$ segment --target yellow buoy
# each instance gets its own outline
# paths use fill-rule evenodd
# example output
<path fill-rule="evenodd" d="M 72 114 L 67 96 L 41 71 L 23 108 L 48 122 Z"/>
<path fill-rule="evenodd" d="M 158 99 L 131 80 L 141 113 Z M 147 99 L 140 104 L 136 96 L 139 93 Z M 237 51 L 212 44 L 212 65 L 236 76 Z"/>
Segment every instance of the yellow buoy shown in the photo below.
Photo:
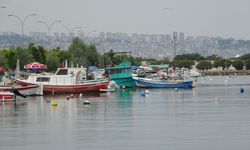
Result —
<path fill-rule="evenodd" d="M 57 106 L 57 103 L 55 99 L 53 99 L 52 102 L 52 106 Z"/>

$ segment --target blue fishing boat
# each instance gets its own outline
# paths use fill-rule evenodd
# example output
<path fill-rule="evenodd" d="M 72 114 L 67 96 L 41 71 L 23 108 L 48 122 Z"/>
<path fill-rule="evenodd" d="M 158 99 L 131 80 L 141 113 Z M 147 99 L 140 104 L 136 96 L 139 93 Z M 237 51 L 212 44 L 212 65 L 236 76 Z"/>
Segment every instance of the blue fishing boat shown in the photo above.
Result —
<path fill-rule="evenodd" d="M 192 88 L 193 86 L 193 81 L 191 80 L 167 80 L 155 79 L 143 78 L 137 77 L 133 77 L 133 78 L 135 81 L 138 87 L 149 88 Z"/>

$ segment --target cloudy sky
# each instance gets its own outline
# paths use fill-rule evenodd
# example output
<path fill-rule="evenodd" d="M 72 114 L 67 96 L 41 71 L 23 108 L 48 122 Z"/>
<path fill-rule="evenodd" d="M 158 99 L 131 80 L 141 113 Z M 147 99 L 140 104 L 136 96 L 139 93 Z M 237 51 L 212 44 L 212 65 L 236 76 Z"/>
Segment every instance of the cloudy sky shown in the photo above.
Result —
<path fill-rule="evenodd" d="M 73 28 L 77 26 L 82 26 L 84 31 L 96 30 L 100 32 L 122 32 L 131 33 L 166 34 L 174 31 L 183 32 L 187 35 L 191 35 L 196 36 L 200 35 L 215 36 L 219 36 L 227 38 L 232 37 L 240 39 L 250 39 L 250 0 L 0 0 L 0 5 L 7 7 L 4 9 L 0 9 L 0 32 L 9 31 L 20 33 L 21 31 L 21 26 L 17 19 L 8 16 L 8 14 L 18 15 L 22 18 L 31 13 L 36 13 L 38 16 L 29 18 L 25 23 L 24 30 L 25 34 L 31 31 L 39 31 L 46 32 L 47 30 L 44 25 L 36 23 L 39 19 L 48 23 L 48 24 L 56 20 L 62 20 L 62 24 L 55 24 L 53 27 L 53 32 L 68 32 L 61 26 L 64 25 L 70 28 Z"/>

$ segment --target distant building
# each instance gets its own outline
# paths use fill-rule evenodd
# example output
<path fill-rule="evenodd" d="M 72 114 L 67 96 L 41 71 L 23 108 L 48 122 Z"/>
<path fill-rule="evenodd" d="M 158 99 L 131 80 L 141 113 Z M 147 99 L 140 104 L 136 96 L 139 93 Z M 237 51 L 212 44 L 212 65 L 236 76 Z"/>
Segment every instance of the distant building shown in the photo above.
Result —
<path fill-rule="evenodd" d="M 185 33 L 181 32 L 179 34 L 179 43 L 182 43 L 180 44 L 184 43 L 185 39 L 184 34 Z"/>

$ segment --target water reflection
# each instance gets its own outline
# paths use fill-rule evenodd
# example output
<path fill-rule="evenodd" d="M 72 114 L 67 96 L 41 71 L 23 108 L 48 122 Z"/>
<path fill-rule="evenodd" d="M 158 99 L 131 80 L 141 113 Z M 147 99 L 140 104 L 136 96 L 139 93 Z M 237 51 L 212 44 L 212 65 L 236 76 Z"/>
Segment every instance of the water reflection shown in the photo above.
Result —
<path fill-rule="evenodd" d="M 135 88 L 126 88 L 128 89 L 124 89 L 118 90 L 115 94 L 115 96 L 117 100 L 117 102 L 116 102 L 118 107 L 125 108 L 127 108 L 132 107 L 133 103 L 133 93 L 137 91 L 137 89 Z"/>
<path fill-rule="evenodd" d="M 57 95 L 31 98 L 27 100 L 27 104 L 14 106 L 10 104 L 0 105 L 0 149 L 27 149 L 25 150 L 39 149 L 92 149 L 94 150 L 101 149 L 107 150 L 112 149 L 160 149 L 183 149 L 192 150 L 209 149 L 249 149 L 250 129 L 250 120 L 249 116 L 250 110 L 250 86 L 244 86 L 245 92 L 240 94 L 240 86 L 206 86 L 187 90 L 163 89 L 149 89 L 150 93 L 144 97 L 139 94 L 143 89 L 125 89 L 119 90 L 113 93 L 102 93 L 79 96 L 80 95 Z M 58 105 L 56 108 L 51 106 L 51 99 L 56 99 Z M 83 100 L 88 100 L 92 103 L 89 105 L 83 105 Z M 213 81 L 219 80 L 214 77 Z M 249 82 L 245 80 L 240 82 Z"/>

